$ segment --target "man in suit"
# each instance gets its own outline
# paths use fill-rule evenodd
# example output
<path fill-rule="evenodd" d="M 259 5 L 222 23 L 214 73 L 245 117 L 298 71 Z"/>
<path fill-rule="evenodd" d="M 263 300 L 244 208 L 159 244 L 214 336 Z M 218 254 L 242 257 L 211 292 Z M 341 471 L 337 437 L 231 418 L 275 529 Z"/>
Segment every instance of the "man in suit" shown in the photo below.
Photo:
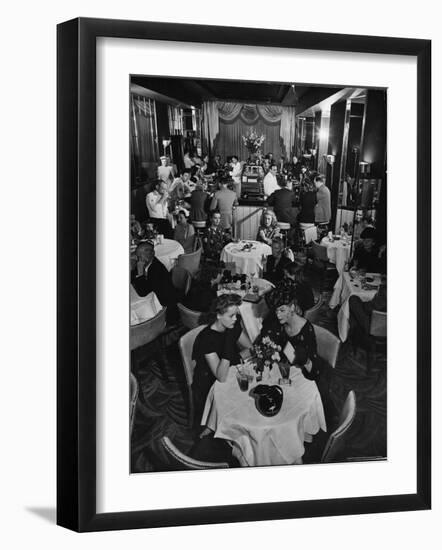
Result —
<path fill-rule="evenodd" d="M 221 224 L 225 230 L 231 230 L 233 217 L 233 206 L 239 205 L 238 204 L 237 196 L 235 192 L 228 189 L 228 179 L 223 179 L 220 183 L 220 189 L 215 193 L 210 206 L 210 211 L 218 210 L 221 215 Z"/>
<path fill-rule="evenodd" d="M 297 216 L 297 209 L 295 206 L 296 202 L 294 192 L 287 188 L 287 182 L 282 178 L 279 183 L 279 189 L 272 193 L 268 198 L 267 204 L 273 207 L 275 213 L 278 221 L 289 223 L 293 226 L 296 222 Z"/>
<path fill-rule="evenodd" d="M 168 308 L 167 313 L 167 319 L 169 324 L 174 324 L 178 318 L 178 312 L 176 304 L 176 293 L 172 283 L 171 275 L 163 264 L 155 257 L 154 244 L 150 241 L 145 241 L 138 245 L 136 250 L 137 262 L 135 269 L 131 272 L 131 283 L 138 295 L 142 297 L 147 296 L 150 292 L 154 292 L 162 305 Z"/>
<path fill-rule="evenodd" d="M 314 178 L 314 184 L 316 188 L 316 193 L 317 201 L 315 207 L 315 221 L 316 225 L 325 226 L 329 224 L 331 217 L 331 206 L 330 191 L 325 184 L 324 176 L 317 174 Z"/>

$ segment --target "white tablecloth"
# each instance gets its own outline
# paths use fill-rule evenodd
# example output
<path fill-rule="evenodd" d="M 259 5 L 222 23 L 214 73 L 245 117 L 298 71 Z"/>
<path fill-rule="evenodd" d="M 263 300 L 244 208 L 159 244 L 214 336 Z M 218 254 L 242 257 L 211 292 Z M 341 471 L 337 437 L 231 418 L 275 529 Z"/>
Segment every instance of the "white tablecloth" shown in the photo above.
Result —
<path fill-rule="evenodd" d="M 346 262 L 349 260 L 350 254 L 350 244 L 347 244 L 347 240 L 335 240 L 332 242 L 330 242 L 328 237 L 324 237 L 321 241 L 321 245 L 328 247 L 327 248 L 327 254 L 330 262 L 336 265 L 337 273 L 343 273 Z"/>
<path fill-rule="evenodd" d="M 159 261 L 161 261 L 169 271 L 170 271 L 175 264 L 176 260 L 180 254 L 184 254 L 184 250 L 181 244 L 174 240 L 170 239 L 163 239 L 163 244 L 155 244 L 155 255 Z"/>
<path fill-rule="evenodd" d="M 339 337 L 343 342 L 348 338 L 349 325 L 350 321 L 349 300 L 350 296 L 356 295 L 363 301 L 369 301 L 374 298 L 377 290 L 366 290 L 362 289 L 360 280 L 356 277 L 352 282 L 348 272 L 343 272 L 338 279 L 335 285 L 333 293 L 329 303 L 329 307 L 333 308 L 341 304 L 337 317 Z M 372 275 L 375 280 L 373 284 L 380 284 L 380 274 L 367 274 L 367 276 Z"/>
<path fill-rule="evenodd" d="M 222 251 L 220 259 L 227 263 L 235 262 L 236 273 L 247 274 L 249 275 L 254 274 L 258 276 L 262 274 L 263 266 L 263 256 L 267 256 L 271 254 L 271 247 L 264 243 L 256 241 L 247 241 L 253 244 L 253 248 L 249 251 L 243 251 L 242 249 L 246 241 L 236 243 L 230 243 L 226 245 Z"/>
<path fill-rule="evenodd" d="M 162 306 L 154 292 L 150 293 L 144 297 L 140 297 L 131 284 L 130 287 L 131 317 L 131 325 L 134 326 L 152 318 L 162 310 Z"/>
<path fill-rule="evenodd" d="M 236 367 L 231 367 L 226 383 L 215 382 L 208 395 L 201 423 L 207 426 L 215 432 L 215 437 L 226 439 L 233 443 L 235 455 L 243 466 L 255 466 L 293 464 L 301 464 L 304 451 L 304 441 L 311 441 L 312 436 L 321 429 L 326 431 L 326 425 L 322 403 L 316 383 L 305 378 L 299 369 L 292 367 L 291 372 L 292 385 L 281 385 L 284 393 L 283 404 L 278 414 L 269 418 L 262 415 L 257 411 L 254 399 L 248 394 L 255 381 L 246 393 L 240 391 L 236 378 Z M 276 383 L 280 375 L 277 368 L 272 370 L 272 379 Z M 271 380 L 262 383 L 273 384 Z"/>

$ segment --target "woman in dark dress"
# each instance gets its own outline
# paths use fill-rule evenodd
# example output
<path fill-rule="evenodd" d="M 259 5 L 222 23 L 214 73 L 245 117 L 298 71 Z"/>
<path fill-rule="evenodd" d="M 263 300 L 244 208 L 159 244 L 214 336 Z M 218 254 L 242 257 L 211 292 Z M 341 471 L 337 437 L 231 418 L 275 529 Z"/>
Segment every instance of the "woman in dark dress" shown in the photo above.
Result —
<path fill-rule="evenodd" d="M 302 370 L 303 375 L 310 380 L 317 380 L 321 369 L 321 361 L 317 353 L 317 348 L 315 332 L 312 324 L 302 316 L 302 311 L 296 296 L 296 291 L 294 287 L 280 288 L 274 298 L 273 310 L 275 314 L 276 320 L 272 323 L 264 326 L 258 338 L 258 343 L 263 337 L 268 336 L 272 341 L 281 346 L 283 351 L 289 342 L 293 349 L 293 358 L 291 363 Z"/>
<path fill-rule="evenodd" d="M 200 424 L 208 392 L 215 381 L 225 382 L 231 365 L 240 364 L 240 358 L 236 344 L 242 332 L 242 328 L 238 314 L 241 298 L 235 294 L 225 294 L 218 297 L 213 303 L 211 309 L 211 321 L 197 336 L 194 343 L 192 357 L 196 363 L 192 386 L 192 390 L 194 402 L 195 421 Z"/>

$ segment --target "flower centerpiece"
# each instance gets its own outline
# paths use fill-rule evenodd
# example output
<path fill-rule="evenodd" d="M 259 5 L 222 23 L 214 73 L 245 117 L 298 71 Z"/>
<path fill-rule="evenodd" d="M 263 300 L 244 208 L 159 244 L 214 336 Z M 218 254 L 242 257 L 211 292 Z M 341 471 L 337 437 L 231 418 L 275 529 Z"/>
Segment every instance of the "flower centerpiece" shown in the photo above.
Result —
<path fill-rule="evenodd" d="M 259 135 L 255 130 L 251 130 L 249 133 L 242 137 L 243 143 L 248 150 L 251 155 L 256 155 L 260 153 L 261 147 L 265 140 L 265 136 L 263 134 Z"/>
<path fill-rule="evenodd" d="M 276 367 L 282 359 L 282 355 L 281 346 L 275 343 L 269 336 L 265 336 L 259 343 L 253 346 L 253 351 L 255 359 L 255 370 L 257 374 L 257 379 L 261 380 L 263 371 L 267 367 L 270 372 L 275 365 Z"/>

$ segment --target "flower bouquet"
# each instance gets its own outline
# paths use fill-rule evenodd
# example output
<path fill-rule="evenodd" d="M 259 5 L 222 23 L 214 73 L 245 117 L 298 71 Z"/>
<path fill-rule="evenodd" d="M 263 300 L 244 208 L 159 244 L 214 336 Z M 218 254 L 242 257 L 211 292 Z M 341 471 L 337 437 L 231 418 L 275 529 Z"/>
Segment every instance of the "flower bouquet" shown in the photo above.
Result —
<path fill-rule="evenodd" d="M 255 370 L 257 374 L 257 380 L 260 381 L 265 368 L 267 368 L 270 372 L 274 366 L 277 366 L 282 359 L 283 354 L 281 350 L 281 346 L 275 343 L 269 336 L 265 336 L 259 343 L 253 346 L 253 352 L 255 360 Z"/>
<path fill-rule="evenodd" d="M 242 137 L 243 143 L 248 150 L 250 154 L 255 154 L 259 152 L 261 147 L 265 140 L 265 136 L 262 134 L 259 136 L 255 130 L 249 131 L 249 133 Z"/>

